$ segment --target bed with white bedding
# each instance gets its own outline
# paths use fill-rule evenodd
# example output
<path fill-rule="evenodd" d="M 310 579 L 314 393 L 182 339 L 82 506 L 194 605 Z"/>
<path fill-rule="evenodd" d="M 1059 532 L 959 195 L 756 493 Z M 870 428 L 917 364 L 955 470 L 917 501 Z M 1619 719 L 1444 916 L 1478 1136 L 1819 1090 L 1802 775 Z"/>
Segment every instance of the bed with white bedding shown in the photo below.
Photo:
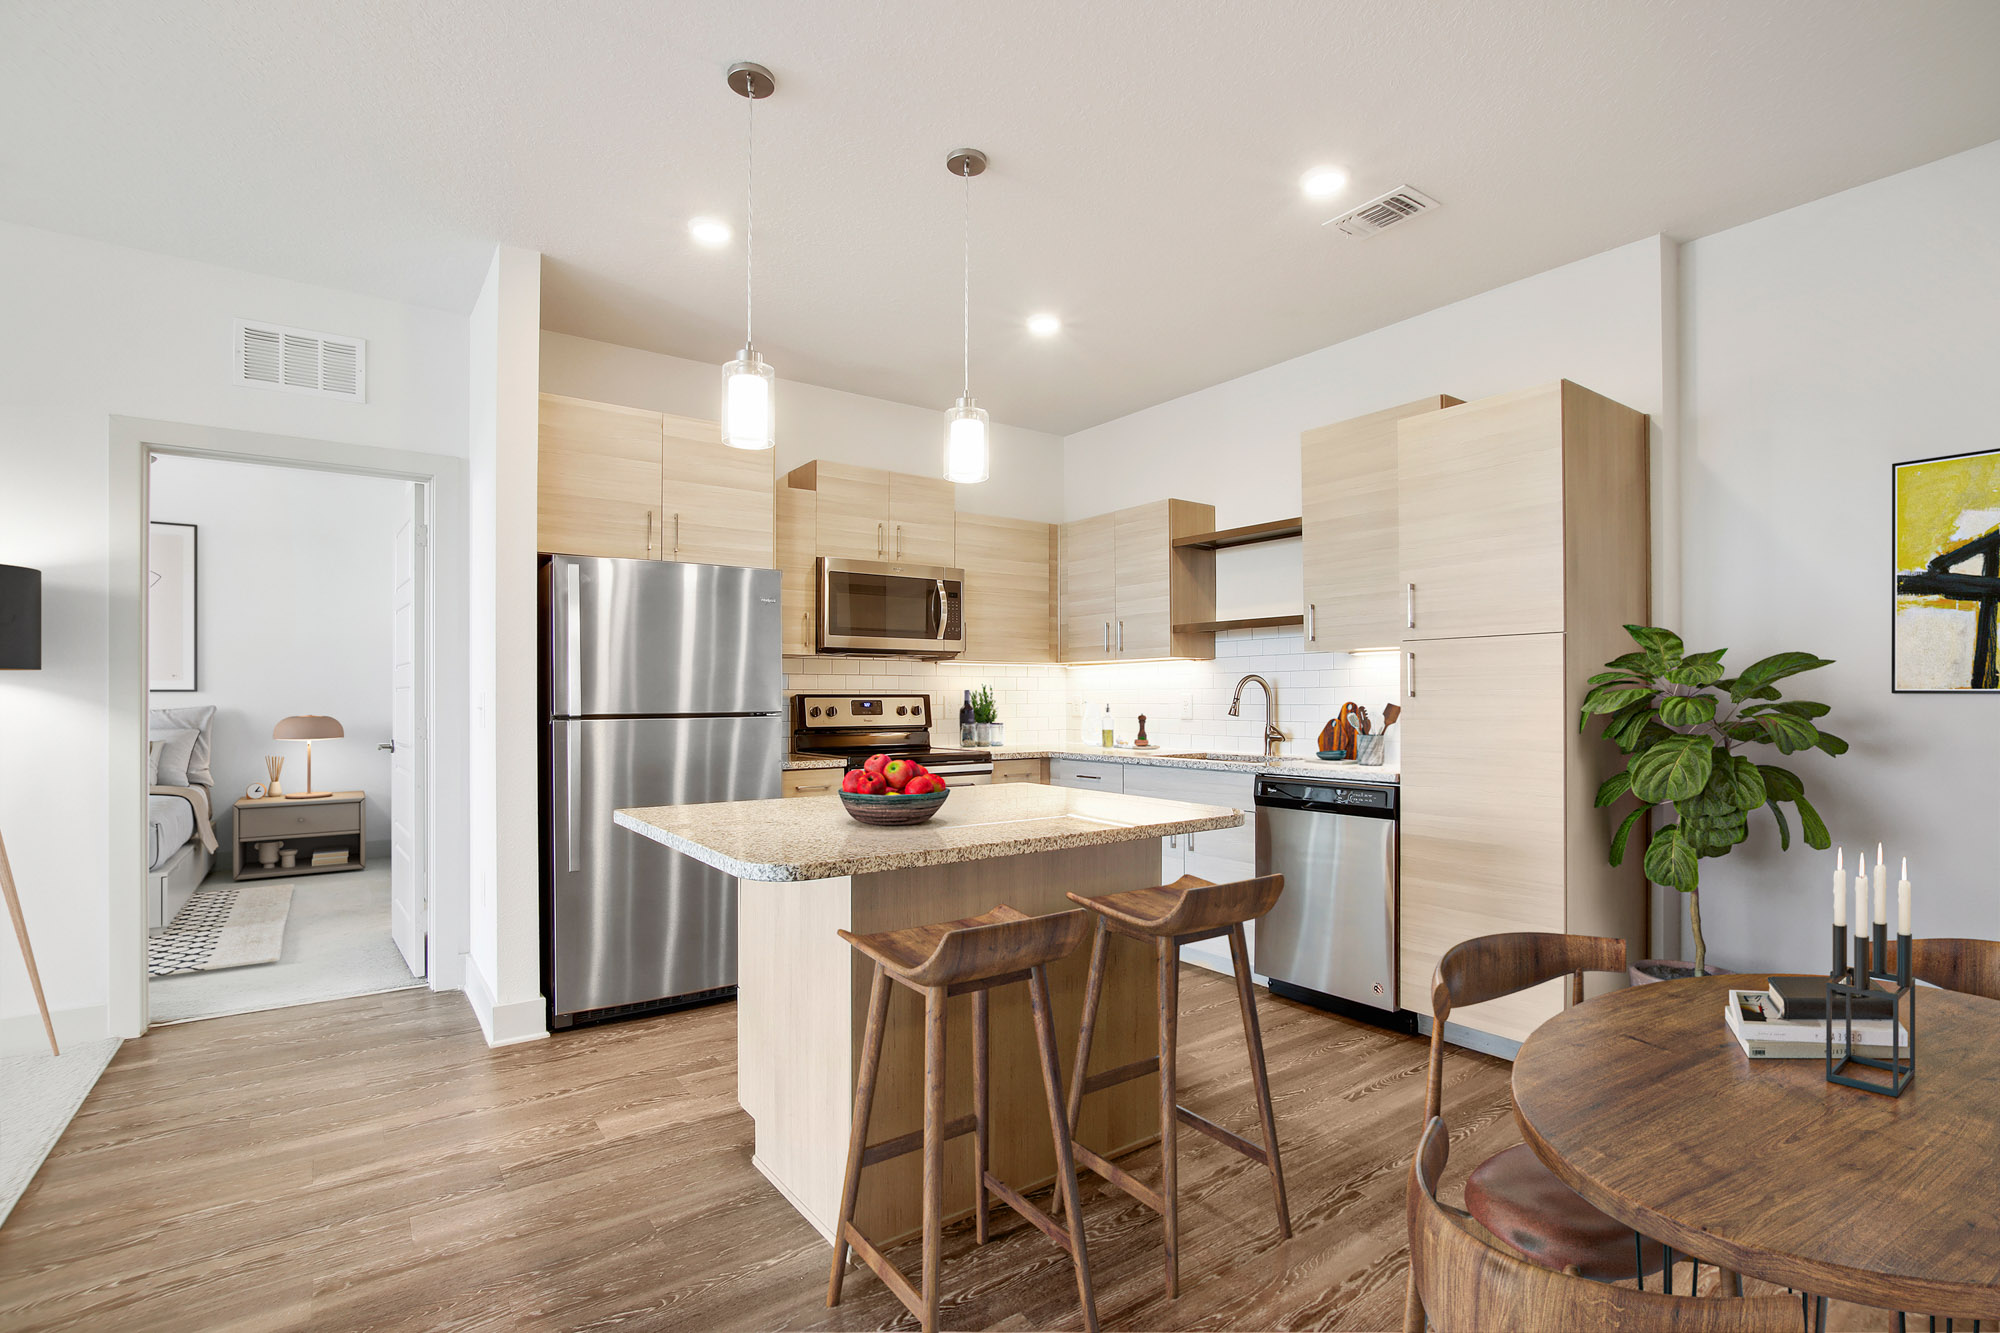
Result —
<path fill-rule="evenodd" d="M 149 726 L 148 863 L 145 891 L 149 931 L 157 933 L 168 925 L 212 868 L 217 842 L 212 826 L 211 730 L 215 708 L 152 709 Z"/>

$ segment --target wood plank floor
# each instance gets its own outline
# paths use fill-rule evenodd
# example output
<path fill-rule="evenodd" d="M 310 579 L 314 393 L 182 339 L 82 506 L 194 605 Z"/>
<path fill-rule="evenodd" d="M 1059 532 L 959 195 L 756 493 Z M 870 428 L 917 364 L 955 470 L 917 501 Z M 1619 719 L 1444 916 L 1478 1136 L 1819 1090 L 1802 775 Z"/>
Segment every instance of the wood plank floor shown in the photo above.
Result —
<path fill-rule="evenodd" d="M 841 1308 L 823 1307 L 828 1246 L 751 1167 L 752 1122 L 735 1104 L 734 1006 L 724 1005 L 489 1051 L 460 995 L 406 992 L 168 1027 L 124 1046 L 0 1234 L 0 1329 L 621 1329 L 910 1328 L 914 1323 L 871 1273 L 854 1270 Z M 1404 1284 L 1403 1188 L 1422 1103 L 1423 1044 L 1259 994 L 1296 1236 L 1279 1245 L 1260 1168 L 1200 1135 L 1182 1134 L 1183 1296 L 1162 1298 L 1158 1220 L 1114 1190 L 1086 1182 L 1084 1200 L 1100 1317 L 1106 1328 L 1396 1328 Z M 964 1225 L 946 1233 L 943 1320 L 948 1328 L 1076 1328 L 1080 1323 L 1065 1256 L 1002 1208 L 996 1238 L 980 1249 Z M 1223 978 L 1183 969 L 1183 1103 L 1240 1130 L 1255 1126 L 1233 996 Z M 1456 1051 L 1447 1062 L 1454 1162 L 1470 1164 L 1517 1141 L 1504 1062 Z M 1130 1164 L 1151 1179 L 1155 1157 L 1140 1152 Z M 913 1271 L 914 1245 L 894 1256 Z"/>

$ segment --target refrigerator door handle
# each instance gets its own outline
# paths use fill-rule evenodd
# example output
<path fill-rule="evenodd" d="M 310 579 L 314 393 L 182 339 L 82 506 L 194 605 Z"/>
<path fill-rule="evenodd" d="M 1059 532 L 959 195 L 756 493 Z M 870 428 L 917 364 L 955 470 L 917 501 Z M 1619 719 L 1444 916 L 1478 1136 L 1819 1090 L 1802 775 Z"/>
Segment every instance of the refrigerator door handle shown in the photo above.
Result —
<path fill-rule="evenodd" d="M 582 713 L 580 645 L 581 635 L 580 566 L 571 561 L 566 567 L 565 607 L 564 612 L 565 651 L 564 658 L 566 714 L 573 717 Z"/>
<path fill-rule="evenodd" d="M 572 722 L 565 725 L 564 821 L 565 829 L 565 854 L 568 872 L 575 872 L 578 868 L 576 845 L 576 814 L 578 802 L 577 783 L 577 770 L 579 766 L 578 743 L 579 724 Z"/>

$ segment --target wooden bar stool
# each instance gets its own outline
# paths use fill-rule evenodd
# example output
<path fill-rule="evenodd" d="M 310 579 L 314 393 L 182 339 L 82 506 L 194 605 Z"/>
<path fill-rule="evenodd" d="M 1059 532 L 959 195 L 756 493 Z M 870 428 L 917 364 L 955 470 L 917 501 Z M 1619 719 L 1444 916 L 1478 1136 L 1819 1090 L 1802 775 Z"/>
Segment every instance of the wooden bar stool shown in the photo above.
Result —
<path fill-rule="evenodd" d="M 919 1320 L 925 1333 L 937 1326 L 945 1141 L 971 1132 L 974 1138 L 976 1240 L 988 1240 L 988 1192 L 1030 1221 L 1071 1256 L 1086 1330 L 1098 1329 L 1084 1236 L 1077 1207 L 1077 1183 L 1063 1107 L 1046 966 L 1076 950 L 1089 923 L 1081 910 L 1033 917 L 1004 904 L 976 917 L 867 935 L 838 933 L 875 963 L 826 1305 L 839 1304 L 849 1245 Z M 987 1170 L 988 1124 L 987 1032 L 989 992 L 996 987 L 1027 982 L 1057 1164 L 1057 1196 L 1071 1205 L 1067 1230 Z M 869 1145 L 867 1133 L 885 1028 L 891 979 L 922 995 L 925 1008 L 924 1120 L 922 1131 Z M 920 1149 L 924 1153 L 921 1293 L 854 1224 L 862 1168 Z M 972 996 L 974 1113 L 945 1122 L 945 1012 L 948 998 L 965 994 Z"/>
<path fill-rule="evenodd" d="M 1223 1143 L 1268 1168 L 1282 1238 L 1290 1239 L 1291 1229 L 1243 923 L 1263 916 L 1274 906 L 1284 886 L 1282 874 L 1220 885 L 1189 875 L 1169 885 L 1090 897 L 1066 895 L 1097 915 L 1093 951 L 1067 1108 L 1070 1131 L 1074 1135 L 1084 1096 L 1157 1072 L 1160 1077 L 1161 1184 L 1157 1191 L 1080 1143 L 1071 1143 L 1076 1160 L 1162 1216 L 1165 1242 L 1165 1291 L 1170 1298 L 1178 1296 L 1177 1130 L 1182 1123 Z M 1224 935 L 1229 938 L 1235 982 L 1263 1138 L 1261 1147 L 1177 1104 L 1178 956 L 1181 945 Z M 1158 1056 L 1092 1075 L 1087 1070 L 1111 933 L 1152 943 L 1157 961 Z"/>

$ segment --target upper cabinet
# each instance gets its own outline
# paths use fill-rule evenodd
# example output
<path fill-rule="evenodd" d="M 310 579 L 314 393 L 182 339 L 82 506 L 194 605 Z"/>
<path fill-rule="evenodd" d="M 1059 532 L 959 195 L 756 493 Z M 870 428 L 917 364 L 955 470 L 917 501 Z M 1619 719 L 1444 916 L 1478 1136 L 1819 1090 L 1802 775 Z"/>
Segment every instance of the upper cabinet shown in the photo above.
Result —
<path fill-rule="evenodd" d="M 1212 658 L 1213 632 L 1176 630 L 1174 626 L 1215 620 L 1214 550 L 1173 546 L 1174 539 L 1214 530 L 1214 506 L 1179 500 L 1165 500 L 1063 525 L 1060 538 L 1060 644 L 1062 660 L 1082 662 L 1171 657 Z"/>
<path fill-rule="evenodd" d="M 1051 523 L 960 513 L 956 521 L 956 559 L 964 574 L 965 659 L 980 662 L 1037 663 L 1055 661 L 1054 619 L 1056 530 Z"/>
<path fill-rule="evenodd" d="M 720 444 L 716 423 L 546 394 L 541 396 L 538 471 L 538 547 L 543 551 L 569 554 L 770 567 L 774 559 L 774 460 L 770 451 L 744 452 Z"/>
<path fill-rule="evenodd" d="M 792 471 L 786 479 L 789 486 L 817 494 L 816 555 L 953 567 L 956 562 L 955 486 L 947 481 L 815 459 Z"/>
<path fill-rule="evenodd" d="M 1302 486 L 1302 555 L 1305 602 L 1304 647 L 1313 653 L 1396 646 L 1405 634 L 1405 600 L 1399 579 L 1398 422 L 1458 404 L 1458 399 L 1437 395 L 1304 433 L 1301 438 Z"/>
<path fill-rule="evenodd" d="M 817 524 L 817 494 L 782 484 L 776 487 L 777 557 L 781 575 L 782 653 L 788 656 L 806 656 L 816 653 L 816 576 L 814 543 Z"/>

